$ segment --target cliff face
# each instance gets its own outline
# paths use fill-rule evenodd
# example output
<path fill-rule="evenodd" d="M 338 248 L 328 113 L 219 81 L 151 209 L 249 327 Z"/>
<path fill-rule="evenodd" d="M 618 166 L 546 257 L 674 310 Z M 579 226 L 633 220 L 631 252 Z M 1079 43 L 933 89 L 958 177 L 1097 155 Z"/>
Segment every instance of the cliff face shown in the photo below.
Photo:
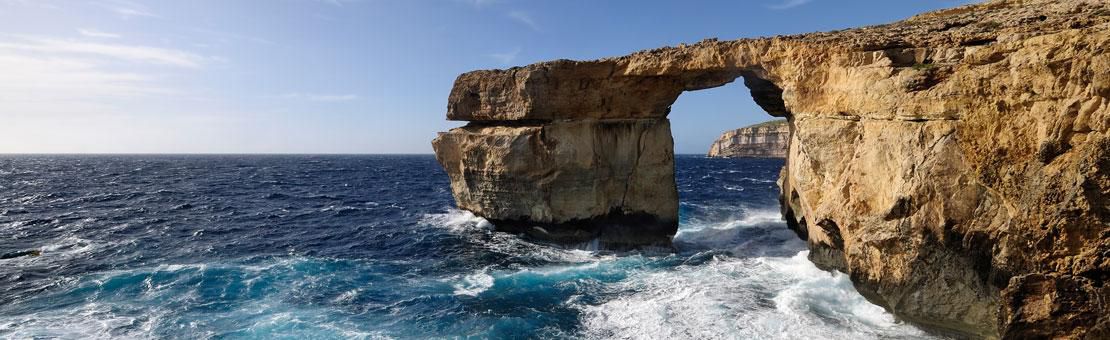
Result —
<path fill-rule="evenodd" d="M 614 244 L 642 244 L 665 243 L 677 229 L 677 191 L 674 183 L 673 146 L 667 119 L 649 120 L 563 121 L 540 124 L 504 125 L 471 124 L 440 135 L 434 142 L 437 157 L 451 178 L 452 190 L 458 206 L 490 220 L 498 229 L 524 233 L 541 238 L 565 242 L 585 242 L 595 238 Z"/>
<path fill-rule="evenodd" d="M 708 157 L 750 157 L 773 158 L 786 158 L 790 137 L 789 126 L 785 120 L 776 120 L 725 132 L 712 144 L 707 154 Z"/>
<path fill-rule="evenodd" d="M 684 91 L 715 87 L 742 77 L 757 103 L 771 115 L 788 118 L 791 144 L 780 181 L 784 217 L 812 249 L 809 258 L 821 267 L 847 272 L 860 291 L 872 301 L 913 322 L 973 335 L 1021 338 L 1050 336 L 1110 338 L 1110 151 L 1110 2 L 1091 0 L 995 1 L 924 14 L 897 23 L 828 33 L 729 41 L 710 41 L 593 61 L 554 61 L 505 70 L 476 71 L 460 75 L 449 98 L 448 119 L 471 121 L 468 126 L 443 133 L 432 144 L 450 178 L 458 206 L 507 225 L 522 226 L 536 234 L 597 234 L 597 220 L 625 225 L 619 235 L 637 234 L 639 224 L 652 231 L 673 232 L 677 208 L 673 174 L 673 152 L 666 118 L 671 104 Z"/>

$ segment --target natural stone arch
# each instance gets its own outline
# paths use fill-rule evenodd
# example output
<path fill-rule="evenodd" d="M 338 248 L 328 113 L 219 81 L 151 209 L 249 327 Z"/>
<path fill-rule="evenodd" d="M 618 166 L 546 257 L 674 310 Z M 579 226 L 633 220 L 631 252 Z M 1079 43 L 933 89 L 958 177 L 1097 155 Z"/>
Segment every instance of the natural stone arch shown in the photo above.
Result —
<path fill-rule="evenodd" d="M 605 225 L 617 225 L 610 237 L 634 243 L 659 242 L 675 230 L 678 197 L 674 189 L 673 150 L 666 114 L 681 92 L 718 86 L 743 77 L 757 103 L 773 115 L 787 116 L 791 129 L 790 149 L 781 180 L 782 205 L 789 224 L 809 243 L 811 260 L 821 267 L 847 272 L 863 295 L 905 319 L 937 328 L 981 336 L 1032 337 L 1066 334 L 1096 338 L 1110 334 L 1110 287 L 1104 283 L 1110 270 L 1110 203 L 1110 14 L 1110 2 L 1090 0 L 990 2 L 919 15 L 898 23 L 836 32 L 719 42 L 714 40 L 593 61 L 553 61 L 505 70 L 476 71 L 460 75 L 449 98 L 448 119 L 469 121 L 468 125 L 442 134 L 433 142 L 437 157 L 450 177 L 457 205 L 489 219 L 501 228 L 570 241 L 593 237 Z"/>
<path fill-rule="evenodd" d="M 789 117 L 780 88 L 767 78 L 761 65 L 683 70 L 674 74 L 638 74 L 629 72 L 629 63 L 618 61 L 579 62 L 562 60 L 501 71 L 478 71 L 461 76 L 452 92 L 448 118 L 471 120 L 467 126 L 442 135 L 433 143 L 442 162 L 447 166 L 460 207 L 490 219 L 499 229 L 523 232 L 542 238 L 570 242 L 582 242 L 597 238 L 612 245 L 668 243 L 678 224 L 678 200 L 674 177 L 674 148 L 667 114 L 681 93 L 723 86 L 743 77 L 757 103 L 776 116 Z"/>

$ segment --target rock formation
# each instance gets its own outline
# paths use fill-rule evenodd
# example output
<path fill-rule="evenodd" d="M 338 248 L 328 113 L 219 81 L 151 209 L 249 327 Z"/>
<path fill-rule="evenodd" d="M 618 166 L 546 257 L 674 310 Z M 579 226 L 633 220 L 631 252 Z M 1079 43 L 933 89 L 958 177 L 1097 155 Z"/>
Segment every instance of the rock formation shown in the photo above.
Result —
<path fill-rule="evenodd" d="M 677 208 L 667 113 L 681 92 L 716 87 L 742 77 L 756 102 L 770 114 L 788 119 L 791 132 L 788 158 L 780 179 L 784 217 L 811 248 L 810 259 L 821 267 L 848 273 L 861 294 L 907 321 L 969 335 L 1012 338 L 1110 338 L 1110 134 L 1110 2 L 1095 0 L 998 0 L 923 14 L 896 23 L 834 32 L 729 41 L 712 40 L 593 61 L 552 61 L 504 70 L 475 71 L 459 76 L 449 98 L 448 119 L 469 121 L 469 125 L 441 134 L 433 143 L 438 158 L 449 175 L 458 205 L 501 224 L 521 226 L 533 233 L 580 236 L 597 232 L 595 221 L 605 220 L 628 226 L 622 233 L 640 235 L 637 224 L 654 231 L 673 231 Z"/>
<path fill-rule="evenodd" d="M 790 137 L 789 126 L 785 120 L 774 120 L 771 121 L 724 132 L 711 146 L 707 154 L 708 157 L 748 157 L 771 158 L 786 158 Z"/>

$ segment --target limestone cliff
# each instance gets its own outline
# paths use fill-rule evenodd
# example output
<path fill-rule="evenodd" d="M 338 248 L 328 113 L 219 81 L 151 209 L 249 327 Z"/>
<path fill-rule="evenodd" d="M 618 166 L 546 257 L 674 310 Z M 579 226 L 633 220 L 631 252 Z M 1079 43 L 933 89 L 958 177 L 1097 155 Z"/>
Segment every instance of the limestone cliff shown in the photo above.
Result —
<path fill-rule="evenodd" d="M 749 157 L 772 158 L 786 158 L 790 136 L 789 126 L 785 120 L 775 120 L 724 132 L 711 146 L 707 154 L 708 157 Z"/>
<path fill-rule="evenodd" d="M 784 217 L 812 249 L 810 259 L 822 267 L 846 272 L 864 295 L 904 319 L 931 327 L 986 337 L 1029 338 L 1049 337 L 1110 338 L 1110 143 L 1110 2 L 1095 0 L 994 1 L 923 14 L 896 23 L 834 32 L 729 41 L 712 40 L 593 61 L 552 61 L 504 70 L 475 71 L 459 76 L 449 98 L 448 119 L 470 121 L 468 126 L 443 133 L 432 144 L 449 177 L 459 207 L 536 234 L 598 234 L 598 220 L 624 225 L 619 235 L 640 235 L 640 224 L 654 231 L 673 232 L 677 209 L 668 118 L 671 103 L 684 91 L 712 88 L 742 77 L 756 102 L 770 114 L 788 119 L 791 133 L 787 160 L 780 181 Z"/>

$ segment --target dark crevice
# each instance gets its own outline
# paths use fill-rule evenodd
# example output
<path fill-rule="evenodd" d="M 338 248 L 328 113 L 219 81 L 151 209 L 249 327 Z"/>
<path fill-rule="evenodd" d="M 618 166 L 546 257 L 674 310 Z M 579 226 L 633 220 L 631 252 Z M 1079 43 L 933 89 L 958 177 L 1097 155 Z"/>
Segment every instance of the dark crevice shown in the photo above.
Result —
<path fill-rule="evenodd" d="M 575 245 L 596 240 L 606 249 L 630 249 L 643 246 L 660 247 L 671 247 L 672 237 L 677 231 L 678 221 L 661 219 L 651 214 L 643 212 L 625 212 L 615 206 L 608 214 L 592 218 L 572 220 L 559 223 L 547 223 L 531 221 L 530 216 L 519 216 L 513 219 L 488 219 L 496 230 L 524 235 L 535 240 L 565 245 Z"/>
<path fill-rule="evenodd" d="M 834 221 L 830 219 L 823 219 L 816 224 L 818 225 L 830 240 L 832 242 L 831 246 L 836 249 L 844 249 L 844 243 L 840 231 L 838 224 Z"/>
<path fill-rule="evenodd" d="M 788 117 L 792 114 L 786 107 L 782 97 L 783 89 L 772 82 L 766 79 L 759 77 L 753 70 L 746 70 L 741 73 L 744 79 L 744 83 L 749 89 L 752 97 L 755 102 L 769 114 L 776 117 Z"/>
<path fill-rule="evenodd" d="M 997 41 L 997 38 L 982 38 L 978 39 L 974 39 L 961 42 L 960 46 L 979 46 L 988 45 Z"/>

